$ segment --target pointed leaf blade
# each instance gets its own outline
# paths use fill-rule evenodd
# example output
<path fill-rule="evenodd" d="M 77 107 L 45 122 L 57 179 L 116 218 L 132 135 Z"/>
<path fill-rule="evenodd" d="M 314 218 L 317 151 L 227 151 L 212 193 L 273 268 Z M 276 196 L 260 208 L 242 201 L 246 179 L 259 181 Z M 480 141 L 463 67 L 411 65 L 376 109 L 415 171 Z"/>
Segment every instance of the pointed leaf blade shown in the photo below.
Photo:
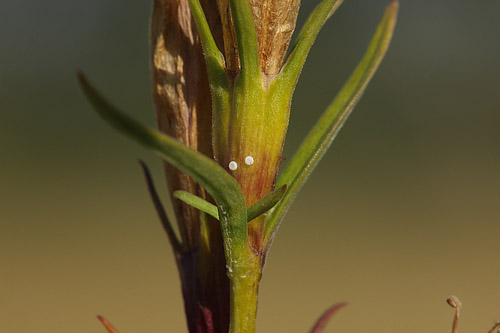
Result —
<path fill-rule="evenodd" d="M 398 10 L 398 1 L 393 1 L 386 9 L 363 58 L 347 82 L 305 139 L 278 180 L 277 186 L 288 185 L 288 190 L 282 199 L 268 214 L 264 228 L 264 253 L 268 251 L 280 223 L 286 212 L 305 182 L 325 153 L 357 103 L 382 60 L 387 50 L 393 34 Z"/>
<path fill-rule="evenodd" d="M 321 29 L 325 23 L 342 3 L 344 0 L 324 0 L 311 12 L 304 25 L 301 29 L 298 35 L 295 43 L 287 61 L 282 70 L 281 77 L 283 78 L 282 82 L 286 82 L 288 90 L 293 90 L 297 82 L 308 55 L 315 40 Z"/>
<path fill-rule="evenodd" d="M 332 306 L 324 312 L 321 316 L 317 321 L 311 330 L 310 333 L 322 333 L 328 322 L 334 314 L 344 307 L 347 306 L 347 303 L 339 303 Z"/>
<path fill-rule="evenodd" d="M 234 27 L 237 41 L 238 49 L 241 65 L 241 69 L 240 76 L 246 77 L 251 76 L 251 77 L 260 76 L 259 60 L 258 53 L 258 44 L 256 32 L 251 9 L 248 0 L 229 0 Z"/>

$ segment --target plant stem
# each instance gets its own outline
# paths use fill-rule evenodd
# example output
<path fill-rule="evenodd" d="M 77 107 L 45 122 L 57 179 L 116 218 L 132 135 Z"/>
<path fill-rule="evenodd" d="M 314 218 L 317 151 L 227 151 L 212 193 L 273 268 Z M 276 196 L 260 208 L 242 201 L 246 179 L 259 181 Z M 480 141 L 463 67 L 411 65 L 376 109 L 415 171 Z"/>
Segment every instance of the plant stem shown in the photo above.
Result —
<path fill-rule="evenodd" d="M 257 308 L 258 287 L 261 276 L 261 267 L 260 262 L 255 254 L 251 254 L 251 261 L 240 270 L 229 273 L 231 281 L 231 305 L 230 303 L 231 311 L 230 327 L 229 332 L 232 333 L 255 333 L 255 323 Z"/>

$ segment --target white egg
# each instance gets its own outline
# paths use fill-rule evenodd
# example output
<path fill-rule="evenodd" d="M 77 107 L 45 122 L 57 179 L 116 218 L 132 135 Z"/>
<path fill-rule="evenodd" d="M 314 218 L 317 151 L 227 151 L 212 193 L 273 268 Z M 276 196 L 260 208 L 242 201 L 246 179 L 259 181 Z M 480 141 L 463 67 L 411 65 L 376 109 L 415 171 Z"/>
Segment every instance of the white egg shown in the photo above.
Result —
<path fill-rule="evenodd" d="M 235 161 L 231 161 L 229 164 L 229 169 L 233 171 L 237 170 L 238 166 L 238 165 Z"/>

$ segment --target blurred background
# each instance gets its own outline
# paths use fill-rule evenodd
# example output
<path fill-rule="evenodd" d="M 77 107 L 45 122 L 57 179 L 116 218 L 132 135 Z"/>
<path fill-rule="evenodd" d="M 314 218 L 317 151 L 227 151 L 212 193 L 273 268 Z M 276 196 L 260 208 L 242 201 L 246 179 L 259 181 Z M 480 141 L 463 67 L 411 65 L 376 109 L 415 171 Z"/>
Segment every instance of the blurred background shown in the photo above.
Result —
<path fill-rule="evenodd" d="M 305 332 L 330 304 L 347 300 L 350 305 L 335 316 L 325 332 L 450 332 L 453 311 L 444 301 L 452 293 L 465 303 L 460 328 L 465 332 L 486 332 L 500 317 L 500 43 L 500 1 L 402 1 L 395 36 L 387 56 L 357 108 L 291 209 L 274 243 L 262 280 L 257 332 Z M 149 198 L 137 160 L 142 158 L 152 167 L 158 186 L 166 196 L 160 159 L 110 129 L 91 109 L 77 86 L 75 72 L 82 68 L 99 89 L 123 109 L 146 124 L 154 125 L 148 61 L 148 22 L 152 1 L 108 0 L 66 1 L 1 1 L 0 6 L 0 332 L 105 332 L 94 316 L 103 314 L 122 332 L 186 332 L 178 277 L 172 253 Z M 288 158 L 359 61 L 388 0 L 347 0 L 325 27 L 313 48 L 295 95 L 285 153 Z M 299 19 L 300 25 L 318 1 L 303 1 Z"/>

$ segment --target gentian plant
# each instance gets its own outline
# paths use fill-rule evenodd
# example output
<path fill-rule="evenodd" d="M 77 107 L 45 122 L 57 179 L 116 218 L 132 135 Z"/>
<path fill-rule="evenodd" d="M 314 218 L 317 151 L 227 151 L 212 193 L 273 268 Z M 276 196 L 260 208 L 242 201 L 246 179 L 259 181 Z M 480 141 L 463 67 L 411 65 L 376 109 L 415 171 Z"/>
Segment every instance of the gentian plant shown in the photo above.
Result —
<path fill-rule="evenodd" d="M 99 114 L 115 128 L 160 156 L 166 163 L 166 172 L 179 232 L 175 232 L 157 194 L 147 167 L 142 163 L 150 193 L 174 252 L 181 280 L 185 311 L 190 332 L 254 332 L 259 284 L 268 253 L 280 224 L 299 191 L 328 148 L 366 88 L 389 46 L 396 20 L 398 3 L 393 0 L 387 7 L 363 58 L 346 83 L 304 140 L 298 150 L 278 176 L 294 90 L 308 53 L 322 26 L 341 4 L 342 0 L 323 0 L 311 14 L 298 34 L 294 45 L 287 56 L 287 51 L 295 26 L 301 0 L 154 0 L 151 24 L 151 63 L 153 91 L 158 131 L 140 124 L 120 111 L 92 87 L 81 73 L 79 79 L 82 89 Z M 327 318 L 344 304 L 339 304 L 328 310 L 311 331 L 320 333 Z M 111 333 L 115 331 L 107 321 L 101 319 Z"/>

